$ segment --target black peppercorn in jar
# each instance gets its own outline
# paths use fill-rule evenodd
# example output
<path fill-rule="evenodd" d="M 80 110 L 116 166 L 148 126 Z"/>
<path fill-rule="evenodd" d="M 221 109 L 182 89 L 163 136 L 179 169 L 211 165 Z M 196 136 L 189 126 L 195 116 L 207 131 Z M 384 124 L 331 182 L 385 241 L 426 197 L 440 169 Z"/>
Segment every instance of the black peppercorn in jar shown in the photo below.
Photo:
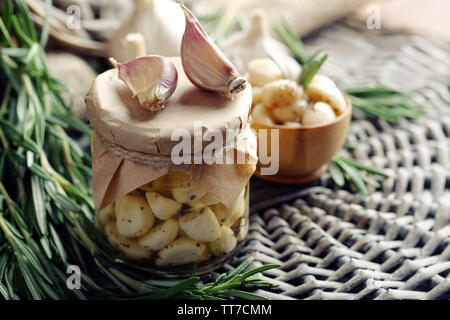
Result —
<path fill-rule="evenodd" d="M 179 58 L 171 58 L 178 71 L 178 87 L 163 110 L 151 112 L 142 108 L 125 84 L 118 79 L 117 70 L 113 69 L 98 76 L 86 98 L 87 114 L 94 132 L 91 145 L 93 156 L 93 194 L 97 210 L 96 215 L 97 225 L 111 245 L 129 259 L 143 261 L 164 270 L 188 271 L 197 263 L 199 272 L 205 272 L 217 266 L 236 251 L 247 235 L 249 218 L 249 180 L 255 169 L 256 159 L 256 139 L 248 124 L 251 104 L 251 89 L 247 88 L 232 100 L 216 93 L 201 90 L 193 86 L 185 76 Z"/>

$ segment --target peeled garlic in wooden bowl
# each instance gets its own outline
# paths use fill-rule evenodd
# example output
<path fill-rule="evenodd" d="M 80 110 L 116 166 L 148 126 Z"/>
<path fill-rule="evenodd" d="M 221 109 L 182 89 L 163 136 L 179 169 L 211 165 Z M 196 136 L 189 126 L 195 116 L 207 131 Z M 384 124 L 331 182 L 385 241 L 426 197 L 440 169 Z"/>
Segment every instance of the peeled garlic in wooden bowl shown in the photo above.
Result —
<path fill-rule="evenodd" d="M 274 176 L 260 174 L 263 165 L 259 163 L 255 174 L 263 179 L 276 182 L 289 183 L 299 183 L 314 180 L 326 171 L 327 164 L 341 147 L 345 141 L 351 118 L 351 105 L 350 101 L 335 84 L 334 81 L 323 75 L 315 74 L 305 90 L 293 79 L 279 78 L 276 68 L 278 64 L 270 59 L 258 59 L 248 62 L 248 80 L 253 86 L 252 116 L 253 120 L 252 128 L 257 132 L 264 129 L 267 135 L 258 136 L 258 147 L 261 139 L 266 139 L 263 143 L 268 145 L 276 143 L 279 162 L 278 172 Z M 276 134 L 277 139 L 274 143 L 271 137 Z M 272 151 L 272 145 L 267 148 Z"/>
<path fill-rule="evenodd" d="M 345 112 L 346 106 L 346 101 L 342 93 L 331 79 L 323 75 L 317 74 L 313 77 L 305 93 L 302 88 L 295 80 L 285 79 L 279 66 L 272 59 L 254 59 L 249 62 L 247 67 L 248 71 L 247 76 L 249 81 L 252 85 L 253 95 L 253 99 L 252 103 L 253 107 L 252 114 L 254 122 L 263 124 L 285 126 L 291 128 L 298 128 L 302 126 L 312 126 L 324 124 L 331 121 L 341 114 Z"/>

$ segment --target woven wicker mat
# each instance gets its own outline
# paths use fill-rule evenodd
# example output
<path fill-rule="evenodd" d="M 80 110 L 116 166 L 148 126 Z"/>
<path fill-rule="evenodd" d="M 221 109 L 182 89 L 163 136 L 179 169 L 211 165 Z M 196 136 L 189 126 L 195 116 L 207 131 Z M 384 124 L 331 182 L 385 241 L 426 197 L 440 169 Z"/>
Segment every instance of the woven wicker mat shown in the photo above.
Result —
<path fill-rule="evenodd" d="M 365 197 L 353 192 L 350 188 L 336 189 L 331 182 L 328 173 L 309 185 L 288 186 L 273 184 L 253 178 L 251 188 L 252 210 L 248 240 L 236 256 L 218 272 L 231 269 L 249 256 L 255 257 L 255 266 L 270 263 L 281 263 L 281 268 L 266 272 L 263 277 L 279 284 L 277 288 L 255 292 L 273 299 L 450 299 L 450 293 L 450 91 L 450 44 L 418 35 L 404 34 L 391 34 L 381 31 L 362 30 L 344 22 L 318 34 L 306 43 L 313 48 L 325 47 L 330 56 L 322 72 L 332 77 L 343 88 L 366 86 L 381 83 L 402 90 L 418 90 L 414 97 L 427 108 L 427 115 L 416 121 L 404 121 L 396 127 L 380 120 L 370 121 L 360 114 L 355 113 L 350 140 L 359 144 L 355 150 L 342 150 L 363 162 L 387 171 L 391 176 L 382 182 L 382 188 L 370 191 L 370 195 Z"/>

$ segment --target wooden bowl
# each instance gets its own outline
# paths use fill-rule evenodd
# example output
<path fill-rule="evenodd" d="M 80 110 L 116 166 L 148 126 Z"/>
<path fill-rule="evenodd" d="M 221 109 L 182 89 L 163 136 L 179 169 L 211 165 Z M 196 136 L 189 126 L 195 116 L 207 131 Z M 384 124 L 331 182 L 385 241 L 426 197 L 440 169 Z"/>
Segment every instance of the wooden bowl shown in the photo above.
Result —
<path fill-rule="evenodd" d="M 316 179 L 327 170 L 327 166 L 331 159 L 335 155 L 345 142 L 351 120 L 352 106 L 349 97 L 343 93 L 347 104 L 346 110 L 332 121 L 327 123 L 311 126 L 305 126 L 298 128 L 291 128 L 278 125 L 268 125 L 256 123 L 252 123 L 252 128 L 255 130 L 258 137 L 258 155 L 260 150 L 260 141 L 263 137 L 259 130 L 263 129 L 267 129 L 267 153 L 271 157 L 271 137 L 274 130 L 279 130 L 279 138 L 277 142 L 279 146 L 279 169 L 277 174 L 273 175 L 265 175 L 261 174 L 260 168 L 268 165 L 264 165 L 259 162 L 255 174 L 262 179 L 274 182 L 285 183 L 305 183 Z M 278 150 L 275 148 L 274 152 Z"/>

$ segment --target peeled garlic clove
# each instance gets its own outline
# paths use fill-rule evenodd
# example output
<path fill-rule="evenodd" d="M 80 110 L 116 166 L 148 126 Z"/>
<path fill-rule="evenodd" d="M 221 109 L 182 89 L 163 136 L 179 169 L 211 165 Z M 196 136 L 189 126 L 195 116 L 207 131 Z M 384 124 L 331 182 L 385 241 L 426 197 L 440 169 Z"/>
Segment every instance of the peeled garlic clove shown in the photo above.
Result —
<path fill-rule="evenodd" d="M 286 107 L 292 106 L 301 95 L 301 90 L 295 81 L 284 79 L 271 82 L 265 85 L 262 90 L 262 101 L 265 107 L 269 108 Z"/>
<path fill-rule="evenodd" d="M 122 236 L 117 232 L 116 224 L 112 222 L 106 225 L 105 230 L 106 237 L 109 243 L 114 247 L 121 252 L 127 257 L 133 259 L 150 259 L 151 253 L 147 250 L 140 246 L 136 239 L 129 239 Z"/>
<path fill-rule="evenodd" d="M 186 22 L 186 26 L 182 41 L 181 50 L 181 58 L 183 67 L 186 75 L 193 84 L 199 88 L 222 93 L 231 99 L 246 87 L 246 79 L 242 77 L 234 66 L 222 52 L 208 36 L 193 13 L 189 9 L 185 7 L 182 1 L 177 1 L 181 6 L 185 14 Z"/>
<path fill-rule="evenodd" d="M 102 230 L 108 223 L 113 221 L 115 220 L 115 216 L 114 203 L 113 203 L 99 211 L 96 216 L 96 227 Z"/>
<path fill-rule="evenodd" d="M 139 190 L 146 192 L 150 191 L 154 191 L 149 184 L 146 184 L 144 185 L 140 187 L 139 186 Z"/>
<path fill-rule="evenodd" d="M 117 200 L 115 206 L 117 230 L 121 236 L 130 238 L 142 235 L 149 231 L 153 226 L 155 218 L 146 200 L 142 197 L 137 197 L 129 195 L 125 195 L 125 196 Z"/>
<path fill-rule="evenodd" d="M 220 230 L 220 238 L 217 240 L 209 244 L 211 251 L 215 256 L 219 256 L 223 254 L 227 254 L 229 253 L 236 247 L 237 241 L 232 230 L 227 226 L 222 226 Z"/>
<path fill-rule="evenodd" d="M 246 202 L 244 198 L 245 194 L 245 187 L 234 203 L 230 207 L 226 207 L 225 205 L 221 203 L 214 205 L 210 207 L 214 213 L 218 221 L 221 225 L 223 224 L 229 226 L 233 225 L 236 220 L 240 217 L 244 215 L 246 206 Z"/>
<path fill-rule="evenodd" d="M 163 108 L 167 101 L 173 93 L 177 85 L 178 77 L 177 71 L 173 63 L 164 57 L 155 55 L 139 57 L 125 63 L 117 63 L 113 58 L 111 61 L 118 70 L 118 76 L 129 88 L 132 92 L 133 96 L 137 96 L 142 107 L 150 111 L 157 111 Z"/>
<path fill-rule="evenodd" d="M 220 225 L 222 225 L 227 222 L 228 218 L 232 215 L 233 211 L 233 210 L 220 203 L 221 204 L 218 204 L 210 206 L 211 209 L 214 213 Z"/>
<path fill-rule="evenodd" d="M 246 209 L 247 205 L 245 201 L 240 201 L 239 204 L 232 214 L 228 220 L 225 224 L 229 226 L 233 225 L 239 218 L 243 217 L 246 211 Z"/>
<path fill-rule="evenodd" d="M 260 103 L 261 101 L 262 103 L 262 95 L 261 97 L 262 92 L 262 88 L 260 87 L 252 87 L 252 105 L 255 105 Z"/>
<path fill-rule="evenodd" d="M 300 99 L 297 100 L 292 107 L 300 120 L 304 112 L 308 106 L 308 101 L 305 99 L 300 98 Z"/>
<path fill-rule="evenodd" d="M 145 196 L 153 212 L 156 217 L 162 220 L 166 220 L 171 218 L 178 213 L 182 206 L 182 204 L 169 198 L 163 196 L 155 192 L 146 192 Z"/>
<path fill-rule="evenodd" d="M 141 246 L 148 250 L 157 251 L 163 249 L 167 245 L 176 239 L 179 229 L 179 225 L 176 219 L 169 219 L 155 226 L 151 231 L 144 235 L 140 237 L 139 242 L 140 246 Z"/>
<path fill-rule="evenodd" d="M 272 109 L 272 113 L 275 120 L 280 123 L 293 122 L 299 121 L 298 120 L 298 116 L 293 107 L 288 106 L 290 107 L 280 107 Z"/>
<path fill-rule="evenodd" d="M 252 118 L 255 123 L 266 125 L 273 125 L 275 124 L 270 114 L 268 109 L 261 103 L 256 105 L 255 105 L 252 110 Z"/>
<path fill-rule="evenodd" d="M 176 266 L 191 263 L 202 261 L 205 257 L 207 253 L 206 247 L 207 246 L 203 244 L 188 238 L 178 238 L 167 246 L 158 252 L 157 257 L 155 261 L 155 265 L 161 267 Z"/>
<path fill-rule="evenodd" d="M 333 81 L 327 77 L 322 75 L 316 74 L 312 79 L 307 88 L 306 93 L 312 100 L 317 101 L 321 101 L 329 103 L 338 113 L 343 113 L 346 108 L 346 102 L 344 97 L 340 90 L 338 89 Z"/>
<path fill-rule="evenodd" d="M 173 171 L 171 174 L 171 184 L 170 182 L 172 197 L 177 201 L 182 203 L 186 203 L 191 201 L 198 200 L 206 194 L 206 190 L 200 187 L 194 182 L 191 180 L 189 175 L 183 172 L 179 171 Z"/>
<path fill-rule="evenodd" d="M 200 200 L 195 200 L 193 201 L 192 201 L 188 203 L 189 207 L 195 209 L 199 209 L 207 206 Z"/>
<path fill-rule="evenodd" d="M 298 122 L 286 122 L 281 126 L 289 128 L 301 128 L 302 126 L 302 124 Z"/>
<path fill-rule="evenodd" d="M 185 233 L 187 232 L 185 232 L 181 229 L 179 229 L 178 235 L 181 237 L 187 237 L 189 236 Z"/>
<path fill-rule="evenodd" d="M 214 195 L 210 193 L 207 193 L 199 200 L 203 203 L 208 206 L 220 203 L 220 202 Z"/>
<path fill-rule="evenodd" d="M 242 218 L 239 223 L 239 232 L 237 236 L 237 240 L 240 241 L 244 240 L 246 237 L 248 233 L 249 227 L 248 219 L 246 219 Z"/>
<path fill-rule="evenodd" d="M 332 120 L 336 117 L 334 112 L 330 105 L 324 102 L 316 102 L 315 104 L 307 108 L 304 113 L 302 119 L 302 124 L 306 126 L 311 125 L 323 124 L 328 122 Z"/>
<path fill-rule="evenodd" d="M 255 59 L 249 62 L 248 67 L 249 81 L 253 86 L 257 86 L 261 87 L 270 82 L 277 80 L 283 79 L 283 75 L 278 65 L 271 59 L 264 58 L 262 59 Z"/>
<path fill-rule="evenodd" d="M 218 239 L 220 235 L 220 226 L 213 212 L 209 207 L 204 207 L 200 209 L 188 209 L 184 214 L 179 220 L 180 228 L 191 238 L 201 242 L 210 242 L 214 241 Z"/>
<path fill-rule="evenodd" d="M 166 174 L 154 180 L 150 183 L 150 186 L 152 190 L 153 191 L 167 197 L 169 197 L 171 193 L 170 188 L 170 179 L 169 175 Z"/>

